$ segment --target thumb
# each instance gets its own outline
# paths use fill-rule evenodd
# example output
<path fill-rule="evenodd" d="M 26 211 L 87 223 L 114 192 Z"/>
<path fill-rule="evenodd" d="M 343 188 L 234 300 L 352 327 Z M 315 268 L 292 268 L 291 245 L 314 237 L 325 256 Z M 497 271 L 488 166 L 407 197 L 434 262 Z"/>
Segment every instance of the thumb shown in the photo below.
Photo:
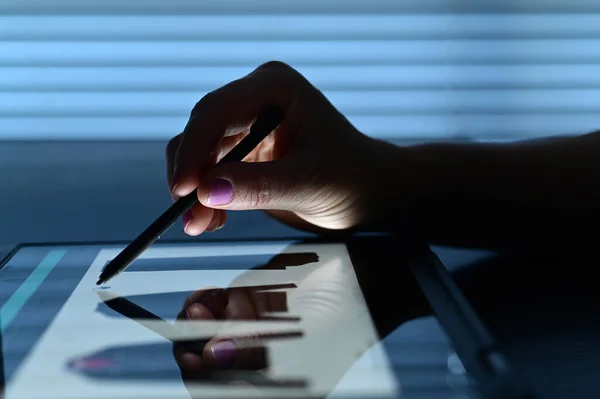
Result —
<path fill-rule="evenodd" d="M 317 190 L 314 180 L 307 171 L 306 161 L 295 162 L 290 157 L 281 160 L 266 162 L 232 162 L 217 166 L 206 175 L 204 182 L 198 189 L 198 198 L 203 205 L 213 208 L 236 210 L 272 209 L 285 210 L 299 212 L 306 211 L 315 205 Z"/>

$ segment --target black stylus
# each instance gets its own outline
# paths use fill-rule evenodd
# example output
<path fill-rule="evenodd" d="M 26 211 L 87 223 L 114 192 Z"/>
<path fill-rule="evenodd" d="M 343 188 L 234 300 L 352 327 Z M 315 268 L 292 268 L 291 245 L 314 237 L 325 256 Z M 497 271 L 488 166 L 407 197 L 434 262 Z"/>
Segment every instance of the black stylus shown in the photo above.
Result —
<path fill-rule="evenodd" d="M 179 199 L 161 215 L 107 265 L 101 273 L 96 285 L 100 285 L 106 282 L 124 270 L 176 222 L 181 216 L 198 202 L 196 190 L 188 195 Z M 280 124 L 283 117 L 282 112 L 276 108 L 270 108 L 259 116 L 257 120 L 252 126 L 248 135 L 217 163 L 238 162 L 242 160 L 267 136 Z"/>

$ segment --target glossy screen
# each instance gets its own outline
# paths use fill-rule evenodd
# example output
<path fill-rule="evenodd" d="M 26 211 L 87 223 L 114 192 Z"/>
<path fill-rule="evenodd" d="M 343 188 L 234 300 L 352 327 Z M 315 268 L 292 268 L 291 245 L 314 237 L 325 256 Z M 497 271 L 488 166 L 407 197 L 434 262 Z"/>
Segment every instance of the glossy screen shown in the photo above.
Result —
<path fill-rule="evenodd" d="M 7 399 L 28 398 L 67 399 L 110 398 L 269 397 L 396 397 L 399 389 L 391 369 L 389 360 L 379 340 L 356 277 L 349 254 L 344 243 L 316 244 L 285 242 L 161 244 L 150 248 L 127 270 L 99 289 L 95 283 L 102 269 L 122 248 L 95 245 L 62 247 L 26 246 L 18 250 L 0 270 L 0 283 L 2 299 L 3 361 Z M 187 341 L 203 342 L 213 337 L 258 337 L 266 352 L 265 366 L 254 370 L 229 370 L 184 382 L 173 354 L 173 342 Z M 235 317 L 193 322 L 175 320 L 186 298 L 195 290 L 215 287 L 252 293 L 252 297 L 269 305 L 251 317 Z"/>

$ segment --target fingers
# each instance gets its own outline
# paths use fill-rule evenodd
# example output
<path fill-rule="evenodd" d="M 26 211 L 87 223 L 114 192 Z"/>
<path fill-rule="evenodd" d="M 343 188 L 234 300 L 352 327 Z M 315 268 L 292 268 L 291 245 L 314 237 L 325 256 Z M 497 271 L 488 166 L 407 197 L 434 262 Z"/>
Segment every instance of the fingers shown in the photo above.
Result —
<path fill-rule="evenodd" d="M 205 231 L 207 232 L 211 232 L 217 229 L 221 222 L 221 218 L 222 210 L 220 213 L 218 210 L 213 212 L 213 216 L 206 228 Z"/>
<path fill-rule="evenodd" d="M 229 299 L 227 292 L 221 288 L 214 287 L 195 291 L 187 298 L 182 308 L 186 310 L 193 304 L 200 303 L 212 313 L 215 318 L 220 318 L 220 316 L 223 312 L 225 307 L 228 305 Z"/>
<path fill-rule="evenodd" d="M 268 162 L 235 163 L 233 162 L 217 166 L 206 174 L 204 183 L 198 188 L 198 199 L 204 206 L 219 209 L 237 210 L 276 209 L 298 212 L 307 211 L 317 206 L 315 194 L 319 188 L 316 173 L 311 173 L 310 160 L 305 157 L 301 160 L 298 153 L 279 160 Z M 320 195 L 320 201 L 327 200 L 327 196 Z"/>
<path fill-rule="evenodd" d="M 172 180 L 174 169 L 174 162 L 176 153 L 179 146 L 182 134 L 179 134 L 171 139 L 168 143 L 166 149 L 166 154 L 167 176 L 167 181 L 172 193 Z"/>
<path fill-rule="evenodd" d="M 192 236 L 196 236 L 200 234 L 205 231 L 211 222 L 214 217 L 214 213 L 213 209 L 208 208 L 200 204 L 196 204 L 187 212 L 183 215 L 182 220 L 184 230 L 187 234 Z"/>
<path fill-rule="evenodd" d="M 200 204 L 197 204 L 182 217 L 183 230 L 189 235 L 196 236 L 205 231 L 210 232 L 222 228 L 226 220 L 225 212 L 221 210 L 214 210 L 208 209 Z M 167 171 L 167 182 L 172 189 L 172 181 L 175 155 L 181 139 L 182 135 L 178 135 L 169 141 L 166 149 Z M 235 145 L 239 139 L 231 138 L 232 140 L 227 141 L 226 146 L 231 147 Z M 173 200 L 178 199 L 174 195 Z"/>
<path fill-rule="evenodd" d="M 218 338 L 206 345 L 201 353 L 192 352 L 185 349 L 182 345 L 176 344 L 174 347 L 174 352 L 175 358 L 181 369 L 187 374 L 200 373 L 216 369 L 260 370 L 268 367 L 268 352 L 266 347 L 259 341 L 253 339 L 233 338 Z"/>
<path fill-rule="evenodd" d="M 223 227 L 226 221 L 226 214 L 224 210 L 215 210 L 206 207 L 201 204 L 197 204 L 183 216 L 182 221 L 185 233 L 192 236 L 197 236 L 204 232 L 210 232 L 215 231 Z"/>
<path fill-rule="evenodd" d="M 179 134 L 171 139 L 168 143 L 166 149 L 167 180 L 171 192 L 173 188 L 173 178 L 175 157 L 183 134 Z M 247 130 L 237 135 L 224 137 L 219 146 L 219 151 L 216 155 L 216 161 L 220 160 L 222 157 L 234 147 L 248 134 L 249 130 Z"/>
<path fill-rule="evenodd" d="M 193 109 L 190 119 L 184 130 L 184 134 L 180 138 L 179 145 L 174 158 L 172 187 L 174 195 L 183 196 L 188 194 L 198 187 L 203 173 L 211 166 L 211 158 L 218 150 L 218 145 L 223 137 L 235 135 L 245 132 L 263 110 L 273 106 L 285 109 L 290 101 L 292 93 L 289 77 L 298 75 L 291 68 L 279 63 L 268 63 L 258 68 L 247 76 L 232 82 L 209 94 L 200 100 Z"/>
<path fill-rule="evenodd" d="M 255 337 L 216 337 L 205 346 L 201 352 L 193 351 L 183 344 L 174 344 L 174 355 L 182 370 L 187 373 L 200 372 L 211 369 L 226 369 L 231 368 L 251 370 L 257 370 L 267 367 L 267 353 L 259 338 Z M 198 320 L 243 319 L 255 318 L 256 312 L 253 303 L 245 289 L 232 289 L 227 291 L 215 288 L 216 289 L 199 290 L 190 295 L 184 305 L 184 309 L 178 314 L 178 319 Z"/>
<path fill-rule="evenodd" d="M 212 367 L 222 369 L 261 370 L 268 367 L 268 355 L 267 350 L 260 340 L 237 338 L 227 338 L 223 339 L 217 339 L 208 343 L 205 347 L 202 356 L 205 367 Z"/>
<path fill-rule="evenodd" d="M 228 305 L 225 310 L 224 317 L 229 320 L 255 320 L 259 318 L 260 310 L 256 308 L 256 304 L 252 295 L 252 293 L 249 289 L 241 288 L 232 288 L 227 290 L 228 300 Z"/>

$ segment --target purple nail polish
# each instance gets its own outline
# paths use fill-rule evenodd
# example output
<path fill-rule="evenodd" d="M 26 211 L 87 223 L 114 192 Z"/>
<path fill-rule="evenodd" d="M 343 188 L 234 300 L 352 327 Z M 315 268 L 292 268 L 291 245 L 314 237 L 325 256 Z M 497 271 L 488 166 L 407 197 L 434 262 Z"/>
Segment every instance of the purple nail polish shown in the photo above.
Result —
<path fill-rule="evenodd" d="M 236 363 L 238 359 L 238 349 L 234 342 L 229 340 L 224 341 L 220 341 L 216 343 L 211 347 L 211 351 L 214 359 L 217 364 L 222 367 L 229 368 L 233 367 Z"/>
<path fill-rule="evenodd" d="M 182 220 L 184 229 L 184 231 L 190 221 L 192 220 L 192 215 L 191 211 L 186 211 L 182 217 Z"/>
<path fill-rule="evenodd" d="M 234 193 L 233 186 L 229 180 L 223 179 L 216 179 L 212 181 L 210 186 L 210 190 L 208 198 L 208 205 L 223 205 L 227 204 L 232 200 Z"/>

